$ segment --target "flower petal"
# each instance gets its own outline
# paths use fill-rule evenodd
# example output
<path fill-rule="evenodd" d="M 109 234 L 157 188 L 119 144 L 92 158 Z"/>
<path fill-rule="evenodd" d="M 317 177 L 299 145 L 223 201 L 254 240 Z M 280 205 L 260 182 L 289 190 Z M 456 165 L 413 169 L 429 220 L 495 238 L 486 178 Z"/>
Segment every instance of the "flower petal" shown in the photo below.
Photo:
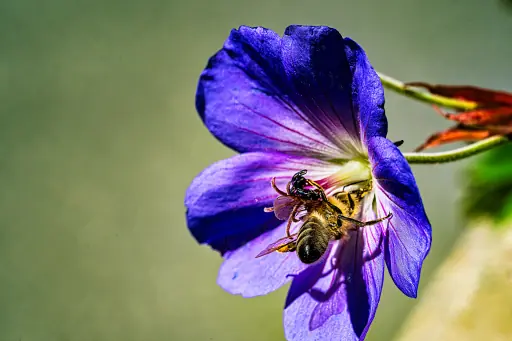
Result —
<path fill-rule="evenodd" d="M 363 49 L 355 42 L 349 38 L 345 38 L 345 52 L 351 68 L 351 72 L 353 76 L 352 85 L 352 94 L 353 110 L 359 114 L 361 138 L 367 145 L 369 139 L 374 136 L 379 136 L 386 137 L 388 129 L 387 120 L 384 109 L 384 90 L 379 77 L 370 63 Z"/>
<path fill-rule="evenodd" d="M 372 111 L 370 107 L 383 101 L 382 88 L 376 88 L 374 72 L 361 49 L 350 40 L 344 40 L 336 30 L 327 27 L 293 26 L 288 27 L 282 39 L 272 31 L 260 27 L 252 28 L 242 26 L 239 30 L 233 30 L 221 50 L 211 58 L 200 79 L 196 97 L 196 107 L 207 127 L 216 137 L 228 146 L 240 152 L 273 150 L 298 155 L 306 155 L 322 158 L 333 158 L 350 159 L 361 150 L 358 108 L 372 112 L 376 123 L 382 122 L 383 111 L 377 108 Z M 382 133 L 381 128 L 371 130 L 372 134 Z M 346 58 L 345 52 L 350 53 L 350 61 Z M 351 71 L 356 73 L 353 84 Z M 368 122 L 369 116 L 365 114 L 364 122 Z M 353 92 L 357 103 L 352 103 Z"/>
<path fill-rule="evenodd" d="M 312 265 L 294 278 L 287 299 L 284 314 L 284 325 L 286 338 L 290 341 L 301 340 L 360 340 L 364 338 L 375 315 L 382 288 L 384 263 L 381 227 L 377 225 L 354 231 L 347 242 L 334 242 L 330 256 L 323 261 Z"/>
<path fill-rule="evenodd" d="M 348 151 L 355 147 L 360 147 L 359 136 L 358 118 L 353 110 L 351 97 L 352 85 L 352 74 L 345 53 L 345 44 L 343 38 L 337 30 L 323 26 L 294 26 L 287 27 L 284 35 L 282 45 L 282 58 L 285 72 L 292 89 L 293 100 L 316 126 L 323 135 L 327 137 L 340 148 Z"/>
<path fill-rule="evenodd" d="M 431 148 L 445 144 L 449 143 L 458 142 L 472 142 L 484 139 L 491 136 L 495 134 L 487 129 L 480 129 L 472 127 L 467 127 L 462 125 L 458 125 L 439 132 L 435 133 L 428 137 L 426 141 L 421 145 L 415 149 L 415 153 L 426 149 Z"/>
<path fill-rule="evenodd" d="M 281 226 L 260 236 L 236 250 L 228 252 L 224 255 L 225 259 L 220 269 L 217 282 L 225 290 L 233 294 L 239 294 L 245 297 L 251 297 L 265 295 L 276 290 L 291 280 L 307 266 L 300 261 L 295 252 L 285 253 L 274 252 L 257 259 L 256 257 L 266 246 L 285 236 L 285 225 L 284 222 Z"/>
<path fill-rule="evenodd" d="M 373 166 L 373 174 L 377 185 L 376 192 L 377 206 L 382 215 L 391 211 L 393 215 L 388 224 L 386 242 L 384 248 L 387 267 L 397 287 L 406 295 L 410 297 L 416 297 L 423 262 L 430 249 L 431 243 L 431 226 L 424 210 L 423 203 L 412 172 L 409 165 L 397 147 L 390 141 L 381 137 L 375 137 L 370 139 L 368 148 L 370 160 Z"/>
<path fill-rule="evenodd" d="M 240 152 L 271 150 L 303 155 L 307 154 L 315 156 L 337 155 L 338 151 L 333 143 L 321 135 L 316 127 L 308 122 L 306 117 L 296 106 L 289 97 L 289 91 L 280 56 L 281 38 L 275 32 L 260 27 L 253 28 L 243 26 L 238 30 L 233 30 L 220 51 L 210 59 L 200 78 L 196 98 L 196 107 L 206 126 L 219 140 L 231 148 Z"/>

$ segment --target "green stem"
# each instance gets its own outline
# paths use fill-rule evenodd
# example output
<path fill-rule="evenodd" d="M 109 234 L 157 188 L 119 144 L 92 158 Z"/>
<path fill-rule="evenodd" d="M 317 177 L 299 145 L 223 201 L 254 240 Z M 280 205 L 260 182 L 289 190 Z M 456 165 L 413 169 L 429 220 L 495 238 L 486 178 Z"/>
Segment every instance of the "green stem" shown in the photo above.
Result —
<path fill-rule="evenodd" d="M 474 102 L 460 100 L 432 94 L 428 92 L 419 90 L 415 88 L 407 86 L 402 82 L 384 74 L 377 72 L 384 87 L 404 95 L 423 102 L 438 105 L 447 108 L 465 111 L 475 109 L 478 105 Z"/>
<path fill-rule="evenodd" d="M 475 155 L 493 148 L 509 141 L 509 138 L 502 136 L 494 136 L 474 143 L 467 146 L 450 151 L 434 153 L 404 153 L 403 155 L 410 164 L 426 164 L 447 163 L 463 159 Z"/>

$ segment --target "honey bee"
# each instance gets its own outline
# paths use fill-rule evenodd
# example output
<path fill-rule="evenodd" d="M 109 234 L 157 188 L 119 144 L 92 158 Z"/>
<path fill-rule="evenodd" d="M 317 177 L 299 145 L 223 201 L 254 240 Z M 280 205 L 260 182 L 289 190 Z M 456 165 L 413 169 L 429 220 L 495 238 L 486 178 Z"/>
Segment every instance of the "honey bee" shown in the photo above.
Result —
<path fill-rule="evenodd" d="M 280 196 L 275 199 L 273 207 L 265 209 L 266 213 L 273 211 L 278 219 L 284 220 L 288 219 L 286 230 L 286 236 L 269 245 L 255 257 L 259 258 L 273 252 L 292 252 L 296 251 L 299 258 L 303 263 L 308 264 L 314 263 L 323 256 L 327 249 L 330 241 L 348 238 L 349 230 L 355 230 L 361 227 L 376 224 L 392 217 L 392 212 L 385 217 L 365 222 L 354 219 L 360 212 L 362 199 L 372 190 L 372 181 L 367 181 L 361 186 L 352 186 L 356 183 L 345 187 L 357 188 L 347 191 L 343 190 L 331 196 L 327 197 L 322 187 L 315 182 L 304 177 L 307 171 L 303 170 L 295 174 L 287 186 L 286 192 L 279 189 L 275 184 L 275 177 L 271 182 L 272 186 Z M 303 222 L 297 233 L 290 234 L 291 222 Z"/>
<path fill-rule="evenodd" d="M 288 220 L 286 231 L 287 237 L 291 238 L 290 232 L 291 222 L 299 222 L 297 216 L 302 211 L 309 211 L 322 200 L 327 202 L 328 200 L 321 186 L 310 180 L 304 177 L 308 170 L 301 170 L 293 175 L 292 180 L 288 183 L 286 193 L 278 188 L 275 183 L 275 178 L 272 178 L 271 185 L 278 194 L 280 194 L 274 201 L 273 207 L 265 208 L 265 212 L 274 212 L 276 217 L 281 220 Z M 305 188 L 307 185 L 314 188 Z"/>

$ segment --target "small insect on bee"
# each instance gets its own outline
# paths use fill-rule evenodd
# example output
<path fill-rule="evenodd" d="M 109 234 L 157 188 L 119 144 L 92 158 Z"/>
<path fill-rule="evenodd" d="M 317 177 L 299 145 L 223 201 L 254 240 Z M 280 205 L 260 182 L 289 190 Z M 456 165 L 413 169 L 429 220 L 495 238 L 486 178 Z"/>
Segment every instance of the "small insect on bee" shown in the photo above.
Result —
<path fill-rule="evenodd" d="M 274 207 L 265 210 L 269 212 L 274 211 L 277 218 L 283 220 L 289 219 L 286 230 L 287 236 L 278 240 L 270 245 L 255 257 L 261 257 L 275 251 L 280 252 L 292 252 L 296 251 L 299 258 L 304 264 L 310 264 L 321 258 L 326 251 L 331 240 L 339 240 L 343 238 L 348 238 L 348 231 L 357 229 L 361 227 L 376 224 L 392 217 L 390 212 L 386 217 L 364 222 L 353 218 L 360 213 L 362 199 L 371 191 L 372 185 L 370 181 L 366 182 L 365 186 L 358 186 L 354 189 L 349 191 L 344 190 L 327 198 L 323 188 L 312 180 L 304 178 L 305 170 L 295 174 L 287 187 L 287 192 L 281 191 L 275 184 L 275 178 L 271 183 L 273 187 L 280 195 L 274 202 Z M 304 222 L 297 233 L 290 234 L 290 228 L 291 222 L 300 222 Z M 314 189 L 305 188 L 307 186 L 313 187 Z M 350 185 L 345 187 L 354 188 Z"/>
<path fill-rule="evenodd" d="M 304 177 L 308 170 L 301 170 L 295 174 L 292 178 L 291 182 L 288 183 L 287 192 L 291 195 L 299 198 L 306 201 L 313 201 L 322 199 L 323 190 L 314 182 Z M 315 189 L 306 189 L 307 185 L 315 187 Z M 275 183 L 273 184 L 274 188 L 276 188 Z"/>

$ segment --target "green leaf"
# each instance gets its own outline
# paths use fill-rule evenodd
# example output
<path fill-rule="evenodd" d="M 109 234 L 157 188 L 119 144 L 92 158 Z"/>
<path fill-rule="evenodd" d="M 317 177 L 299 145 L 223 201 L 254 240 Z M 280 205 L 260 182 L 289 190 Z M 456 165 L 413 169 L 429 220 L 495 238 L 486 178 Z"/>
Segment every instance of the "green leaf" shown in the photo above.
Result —
<path fill-rule="evenodd" d="M 512 144 L 508 143 L 484 154 L 468 169 L 466 176 L 468 184 L 463 202 L 463 209 L 468 217 L 473 218 L 485 216 L 491 218 L 498 223 L 508 218 L 512 217 Z"/>

